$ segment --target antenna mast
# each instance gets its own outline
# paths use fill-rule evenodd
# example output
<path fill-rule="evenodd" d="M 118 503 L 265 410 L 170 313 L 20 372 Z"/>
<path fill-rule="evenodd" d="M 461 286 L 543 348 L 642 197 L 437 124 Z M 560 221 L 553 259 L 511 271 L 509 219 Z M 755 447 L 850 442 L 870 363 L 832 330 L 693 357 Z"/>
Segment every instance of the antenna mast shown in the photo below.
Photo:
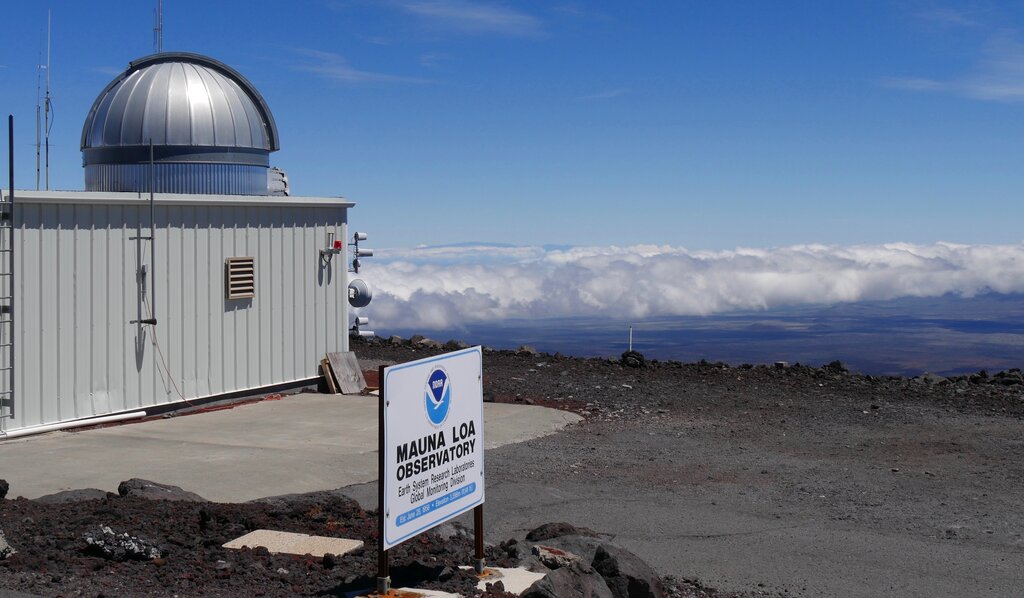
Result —
<path fill-rule="evenodd" d="M 154 44 L 156 53 L 161 53 L 163 45 L 163 34 L 162 11 L 162 0 L 158 0 L 155 16 L 154 37 Z"/>
<path fill-rule="evenodd" d="M 45 108 L 45 125 L 44 129 L 45 135 L 45 186 L 46 190 L 50 190 L 49 181 L 49 137 L 51 125 L 51 121 L 50 117 L 51 111 L 51 102 L 50 83 L 51 77 L 50 73 L 51 55 L 51 11 L 48 10 L 47 44 L 46 83 Z"/>
<path fill-rule="evenodd" d="M 36 191 L 40 190 L 41 178 L 41 121 L 41 72 L 43 68 L 41 57 L 41 47 L 37 59 L 37 91 L 36 120 Z"/>

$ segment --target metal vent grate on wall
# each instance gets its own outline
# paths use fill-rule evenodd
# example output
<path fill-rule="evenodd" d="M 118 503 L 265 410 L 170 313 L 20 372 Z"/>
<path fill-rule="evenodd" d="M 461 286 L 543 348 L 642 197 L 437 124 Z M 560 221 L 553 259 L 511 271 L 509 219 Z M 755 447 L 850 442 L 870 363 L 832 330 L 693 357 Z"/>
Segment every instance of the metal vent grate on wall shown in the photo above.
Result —
<path fill-rule="evenodd" d="M 253 298 L 255 295 L 255 270 L 253 257 L 235 257 L 225 259 L 226 279 L 226 296 L 227 300 Z"/>

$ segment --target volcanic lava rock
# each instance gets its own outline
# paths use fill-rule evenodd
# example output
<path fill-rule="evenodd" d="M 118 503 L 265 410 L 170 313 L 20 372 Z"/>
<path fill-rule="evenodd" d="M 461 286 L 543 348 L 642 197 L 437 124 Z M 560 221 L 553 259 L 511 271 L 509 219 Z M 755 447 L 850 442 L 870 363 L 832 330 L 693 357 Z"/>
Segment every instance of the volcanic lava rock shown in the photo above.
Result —
<path fill-rule="evenodd" d="M 534 545 L 533 552 L 546 567 L 550 569 L 556 569 L 564 567 L 568 567 L 574 564 L 582 563 L 582 559 L 573 553 L 556 548 L 542 545 Z"/>
<path fill-rule="evenodd" d="M 442 347 L 441 343 L 435 340 L 417 335 L 410 339 L 410 343 L 413 347 L 423 349 L 423 348 L 430 349 L 438 349 Z"/>
<path fill-rule="evenodd" d="M 418 334 L 413 336 L 409 339 L 408 343 L 411 347 L 419 349 L 438 349 L 442 347 L 442 343 Z"/>
<path fill-rule="evenodd" d="M 543 542 L 544 547 L 556 549 L 579 556 L 583 564 L 588 564 L 592 562 L 596 554 L 598 547 L 607 542 L 600 538 L 581 535 L 567 535 L 548 539 Z M 531 550 L 529 558 L 522 558 L 520 564 L 527 567 L 533 562 L 543 565 L 538 557 L 533 555 Z"/>
<path fill-rule="evenodd" d="M 615 598 L 665 598 L 666 594 L 660 579 L 654 571 L 643 561 L 637 556 L 622 548 L 608 544 L 603 544 L 597 549 L 592 566 L 604 579 Z"/>
<path fill-rule="evenodd" d="M 179 487 L 171 485 L 167 485 L 137 478 L 133 478 L 122 482 L 118 485 L 118 494 L 123 497 L 133 497 L 160 500 L 199 502 L 207 502 L 204 498 L 194 493 L 186 491 Z"/>
<path fill-rule="evenodd" d="M 16 553 L 17 552 L 8 542 L 3 533 L 0 529 L 0 560 L 3 560 Z"/>
<path fill-rule="evenodd" d="M 587 528 L 579 528 L 571 524 L 563 522 L 550 522 L 542 525 L 532 530 L 527 534 L 526 539 L 530 541 L 538 542 L 561 536 L 572 535 L 597 536 L 597 533 Z"/>
<path fill-rule="evenodd" d="M 1009 370 L 997 373 L 991 380 L 990 383 L 995 384 L 1000 384 L 1005 386 L 1024 385 L 1024 376 L 1022 376 L 1020 369 L 1015 368 Z"/>
<path fill-rule="evenodd" d="M 948 384 L 949 380 L 942 376 L 926 372 L 919 376 L 913 378 L 914 382 L 925 384 L 929 386 Z"/>
<path fill-rule="evenodd" d="M 59 504 L 103 499 L 108 496 L 108 492 L 94 488 L 66 490 L 39 497 L 35 501 L 44 504 Z"/>
<path fill-rule="evenodd" d="M 272 513 L 274 517 L 289 516 L 299 518 L 318 519 L 327 520 L 326 511 L 335 512 L 348 517 L 356 516 L 362 511 L 357 502 L 348 496 L 337 490 L 328 490 L 259 498 L 248 502 L 258 504 L 267 504 L 273 509 Z"/>
<path fill-rule="evenodd" d="M 161 550 L 144 539 L 125 533 L 115 533 L 109 526 L 102 526 L 96 530 L 87 532 L 82 536 L 86 544 L 84 552 L 110 560 L 120 562 L 131 560 L 143 561 L 155 559 L 161 556 Z"/>
<path fill-rule="evenodd" d="M 593 569 L 585 565 L 578 563 L 571 566 L 557 569 L 536 582 L 521 594 L 521 598 L 615 598 L 604 579 Z"/>
<path fill-rule="evenodd" d="M 445 581 L 451 578 L 456 573 L 451 567 L 439 562 L 428 563 L 421 559 L 417 559 L 405 565 L 393 566 L 390 571 L 393 583 L 397 586 L 415 587 L 425 583 Z"/>
<path fill-rule="evenodd" d="M 642 368 L 646 366 L 646 359 L 639 351 L 626 351 L 621 356 L 620 362 L 625 366 L 635 368 Z"/>
<path fill-rule="evenodd" d="M 9 484 L 5 479 L 0 479 L 0 499 L 4 499 L 9 491 Z"/>
<path fill-rule="evenodd" d="M 973 384 L 978 384 L 987 383 L 989 379 L 989 375 L 987 370 L 983 369 L 978 372 L 969 376 L 969 382 Z"/>
<path fill-rule="evenodd" d="M 472 531 L 464 525 L 456 521 L 452 521 L 440 525 L 432 531 L 444 540 L 450 540 L 454 538 L 468 538 L 472 537 Z"/>

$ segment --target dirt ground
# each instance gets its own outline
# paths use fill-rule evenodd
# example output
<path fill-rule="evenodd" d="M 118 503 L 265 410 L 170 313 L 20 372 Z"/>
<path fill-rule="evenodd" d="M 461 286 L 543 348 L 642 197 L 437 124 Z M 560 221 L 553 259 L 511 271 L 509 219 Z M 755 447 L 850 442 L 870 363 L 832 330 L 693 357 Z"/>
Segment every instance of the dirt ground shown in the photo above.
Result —
<path fill-rule="evenodd" d="M 823 367 L 658 363 L 629 368 L 618 360 L 582 359 L 529 352 L 485 351 L 485 400 L 555 406 L 584 414 L 586 420 L 556 435 L 488 451 L 488 539 L 496 544 L 548 521 L 564 521 L 594 529 L 642 557 L 663 575 L 675 596 L 720 595 L 737 596 L 1016 595 L 1024 583 L 1024 513 L 1020 510 L 1024 475 L 1024 389 L 1018 372 L 959 378 L 874 378 L 846 372 L 839 363 Z M 0 562 L 0 588 L 50 595 L 343 595 L 373 574 L 373 551 L 326 561 L 254 551 L 230 552 L 219 547 L 224 541 L 258 527 L 374 540 L 373 518 L 356 503 L 332 492 L 258 504 L 172 503 L 114 496 L 52 505 L 23 500 L 0 501 L 0 528 L 19 553 Z M 469 592 L 472 579 L 452 567 L 469 562 L 470 539 L 454 530 L 400 547 L 393 560 L 408 579 L 437 577 L 437 567 L 449 569 L 435 586 Z M 164 553 L 158 560 L 110 560 L 82 547 L 83 535 L 104 526 L 152 540 Z M 362 363 L 402 362 L 441 352 L 442 348 L 362 341 L 353 346 Z M 491 563 L 505 558 L 500 546 L 490 548 Z"/>
<path fill-rule="evenodd" d="M 946 379 L 924 375 L 914 378 L 871 377 L 845 371 L 841 364 L 731 367 L 710 363 L 647 363 L 641 368 L 626 367 L 617 361 L 521 353 L 484 353 L 487 399 L 564 406 L 589 418 L 560 434 L 489 452 L 488 505 L 493 533 L 504 538 L 541 520 L 563 520 L 605 532 L 662 572 L 732 592 L 814 596 L 876 596 L 884 593 L 908 596 L 1019 595 L 1024 582 L 1024 391 L 1019 370 Z M 357 350 L 381 360 L 414 358 L 405 348 L 370 344 Z"/>

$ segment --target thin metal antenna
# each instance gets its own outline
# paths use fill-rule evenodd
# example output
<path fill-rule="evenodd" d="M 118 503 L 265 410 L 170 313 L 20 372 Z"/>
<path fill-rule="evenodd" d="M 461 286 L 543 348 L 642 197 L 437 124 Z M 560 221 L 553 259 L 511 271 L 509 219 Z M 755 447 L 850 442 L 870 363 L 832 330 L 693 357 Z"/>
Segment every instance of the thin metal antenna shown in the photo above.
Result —
<path fill-rule="evenodd" d="M 49 179 L 49 137 L 51 125 L 50 112 L 51 114 L 51 94 L 50 90 L 51 72 L 51 11 L 48 10 L 47 43 L 46 84 L 45 107 L 45 126 L 44 130 L 45 134 L 45 186 L 46 190 L 50 190 Z"/>
<path fill-rule="evenodd" d="M 40 190 L 41 178 L 41 145 L 42 141 L 41 134 L 41 103 L 42 99 L 41 92 L 41 72 L 44 67 L 41 61 L 41 49 L 40 47 L 37 59 L 37 89 L 36 122 L 36 191 Z"/>
<path fill-rule="evenodd" d="M 163 30 L 162 7 L 162 0 L 158 0 L 155 17 L 154 36 L 154 44 L 156 53 L 161 53 L 163 46 Z"/>

